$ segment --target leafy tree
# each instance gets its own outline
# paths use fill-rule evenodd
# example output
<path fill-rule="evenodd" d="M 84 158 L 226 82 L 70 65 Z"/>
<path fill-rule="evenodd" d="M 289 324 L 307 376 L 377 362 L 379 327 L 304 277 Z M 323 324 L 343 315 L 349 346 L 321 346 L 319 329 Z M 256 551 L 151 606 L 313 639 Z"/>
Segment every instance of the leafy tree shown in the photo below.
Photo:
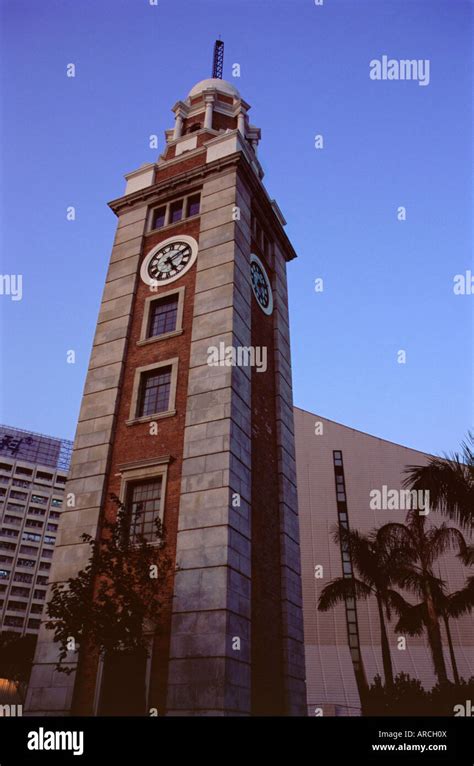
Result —
<path fill-rule="evenodd" d="M 336 578 L 325 586 L 319 598 L 318 610 L 326 611 L 349 598 L 361 600 L 374 596 L 377 603 L 380 627 L 383 667 L 387 688 L 393 686 L 393 667 L 385 620 L 385 616 L 390 620 L 392 607 L 399 606 L 400 595 L 390 586 L 404 573 L 405 552 L 400 546 L 387 544 L 387 540 L 381 537 L 377 529 L 366 536 L 355 530 L 349 530 L 342 527 L 334 533 L 334 542 L 342 542 L 343 550 L 348 550 L 354 568 L 358 572 L 358 577 L 350 575 Z"/>
<path fill-rule="evenodd" d="M 156 535 L 152 543 L 139 533 L 132 539 L 130 534 L 131 512 L 113 493 L 111 497 L 118 509 L 114 523 L 104 519 L 100 539 L 94 539 L 88 534 L 82 534 L 82 540 L 90 545 L 91 553 L 87 566 L 65 584 L 57 583 L 53 586 L 51 599 L 47 606 L 48 621 L 46 627 L 54 631 L 54 640 L 60 644 L 59 660 L 56 667 L 61 672 L 70 673 L 73 669 L 63 662 L 67 657 L 73 638 L 75 646 L 87 644 L 98 648 L 100 652 L 108 656 L 118 652 L 142 652 L 148 650 L 147 628 L 154 632 L 158 630 L 163 609 L 170 599 L 166 587 L 170 573 L 171 561 L 167 551 L 165 531 L 159 518 L 155 521 Z"/>
<path fill-rule="evenodd" d="M 471 612 L 474 607 L 474 575 L 468 579 L 464 588 L 450 594 L 446 593 L 444 587 L 433 587 L 433 594 L 434 602 L 437 613 L 442 617 L 445 626 L 454 678 L 455 683 L 459 685 L 460 681 L 449 622 L 450 619 L 454 619 Z M 401 611 L 401 616 L 394 630 L 411 635 L 420 635 L 427 626 L 428 618 L 426 605 L 423 601 L 413 606 L 406 602 Z"/>
<path fill-rule="evenodd" d="M 431 508 L 439 511 L 458 523 L 466 529 L 474 529 L 474 432 L 468 432 L 467 438 L 461 445 L 461 451 L 442 457 L 431 457 L 427 465 L 411 465 L 406 468 L 407 477 L 403 485 L 415 490 L 429 490 Z"/>
<path fill-rule="evenodd" d="M 404 550 L 405 556 L 404 566 L 395 574 L 395 580 L 399 586 L 416 594 L 422 601 L 425 606 L 423 614 L 435 672 L 440 684 L 448 683 L 446 667 L 443 651 L 439 620 L 440 615 L 436 607 L 436 596 L 443 587 L 443 582 L 434 575 L 433 566 L 438 557 L 448 550 L 455 549 L 465 564 L 470 558 L 471 552 L 462 533 L 454 527 L 445 525 L 426 527 L 426 516 L 422 515 L 416 510 L 412 509 L 407 513 L 406 524 L 390 523 L 383 526 L 379 531 L 382 544 L 400 547 Z M 399 598 L 397 602 L 400 606 L 399 613 L 403 614 L 406 602 Z"/>

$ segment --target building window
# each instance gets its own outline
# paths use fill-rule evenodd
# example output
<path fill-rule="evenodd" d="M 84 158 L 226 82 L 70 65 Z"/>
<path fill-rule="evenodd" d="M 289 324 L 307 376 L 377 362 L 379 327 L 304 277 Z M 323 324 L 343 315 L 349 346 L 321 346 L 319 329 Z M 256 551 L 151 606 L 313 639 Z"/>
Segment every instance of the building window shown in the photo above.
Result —
<path fill-rule="evenodd" d="M 4 620 L 4 625 L 12 627 L 22 627 L 24 622 L 24 618 L 11 616 L 6 616 Z"/>
<path fill-rule="evenodd" d="M 30 590 L 28 588 L 17 586 L 13 586 L 11 589 L 11 594 L 17 596 L 28 598 L 30 594 Z"/>
<path fill-rule="evenodd" d="M 31 568 L 35 566 L 35 562 L 36 561 L 28 559 L 20 558 L 17 560 L 17 564 L 20 566 Z"/>
<path fill-rule="evenodd" d="M 175 202 L 170 205 L 170 223 L 175 223 L 181 220 L 183 213 L 183 200 Z"/>
<path fill-rule="evenodd" d="M 36 479 L 37 479 L 41 480 L 39 481 L 52 482 L 53 477 L 52 474 L 40 471 L 36 471 Z"/>
<path fill-rule="evenodd" d="M 187 217 L 192 217 L 190 216 L 198 215 L 200 211 L 200 194 L 189 197 L 187 201 Z"/>
<path fill-rule="evenodd" d="M 18 475 L 22 475 L 31 477 L 32 475 L 32 470 L 19 466 L 17 466 L 16 469 L 15 473 Z"/>
<path fill-rule="evenodd" d="M 143 418 L 147 418 L 169 416 L 174 414 L 178 366 L 178 358 L 174 358 L 136 369 L 131 402 L 129 425 Z"/>
<path fill-rule="evenodd" d="M 140 417 L 165 412 L 169 409 L 169 405 L 171 378 L 171 367 L 165 367 L 158 370 L 153 370 L 143 374 L 140 386 L 140 396 L 137 415 Z"/>
<path fill-rule="evenodd" d="M 173 224 L 190 217 L 200 214 L 200 193 L 194 193 L 176 200 L 172 200 L 151 210 L 150 217 L 149 230 L 154 231 Z"/>
<path fill-rule="evenodd" d="M 36 619 L 29 619 L 28 622 L 28 628 L 33 630 L 37 630 L 40 626 L 40 620 Z"/>
<path fill-rule="evenodd" d="M 152 225 L 152 229 L 157 229 L 161 228 L 165 225 L 166 217 L 166 205 L 155 210 L 153 214 Z"/>
<path fill-rule="evenodd" d="M 175 293 L 170 296 L 154 300 L 151 304 L 147 337 L 154 337 L 168 333 L 176 330 L 178 307 L 178 294 Z"/>
<path fill-rule="evenodd" d="M 33 502 L 39 504 L 47 504 L 47 502 L 48 498 L 44 496 L 40 496 L 38 495 L 32 494 L 31 498 L 31 502 Z"/>
<path fill-rule="evenodd" d="M 176 334 L 182 332 L 182 325 L 184 302 L 185 287 L 183 286 L 166 292 L 159 295 L 159 297 L 153 296 L 148 297 L 144 303 L 144 311 L 140 338 L 138 345 L 155 341 L 172 333 Z"/>
<path fill-rule="evenodd" d="M 53 498 L 51 501 L 51 506 L 56 507 L 61 507 L 62 505 L 62 499 Z"/>
<path fill-rule="evenodd" d="M 13 578 L 15 582 L 18 582 L 31 583 L 33 578 L 32 575 L 24 573 L 15 573 L 14 578 Z"/>
<path fill-rule="evenodd" d="M 156 539 L 156 532 L 155 523 L 160 514 L 162 485 L 161 477 L 153 480 L 132 484 L 129 490 L 130 524 L 130 538 L 131 542 L 138 542 L 140 536 L 145 537 L 148 541 L 152 541 Z"/>
<path fill-rule="evenodd" d="M 0 579 L 8 579 L 10 574 L 7 570 L 3 569 L 0 569 Z"/>

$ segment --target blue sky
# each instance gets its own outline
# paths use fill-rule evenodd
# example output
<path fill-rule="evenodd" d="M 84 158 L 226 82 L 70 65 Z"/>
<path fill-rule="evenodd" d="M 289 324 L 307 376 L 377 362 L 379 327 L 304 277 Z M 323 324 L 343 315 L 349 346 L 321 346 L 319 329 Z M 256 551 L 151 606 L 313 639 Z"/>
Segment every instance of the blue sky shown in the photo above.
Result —
<path fill-rule="evenodd" d="M 172 105 L 210 72 L 213 41 L 219 34 L 225 42 L 224 78 L 232 80 L 252 107 L 251 121 L 262 128 L 260 159 L 266 172 L 264 183 L 288 219 L 287 232 L 300 257 L 288 266 L 295 404 L 364 431 L 426 451 L 440 452 L 456 448 L 473 421 L 473 295 L 453 295 L 453 276 L 472 267 L 472 3 L 461 0 L 325 0 L 321 7 L 309 0 L 158 0 L 158 7 L 141 0 L 0 0 L 1 273 L 23 275 L 22 301 L 1 294 L 1 422 L 68 438 L 73 437 L 116 220 L 106 203 L 124 193 L 123 174 L 158 156 L 148 145 L 149 134 L 158 134 L 163 149 L 163 131 L 173 125 Z M 394 59 L 430 59 L 430 84 L 423 87 L 412 81 L 371 81 L 368 62 L 385 54 Z M 76 222 L 65 220 L 68 205 L 76 206 Z M 397 207 L 406 206 L 407 221 L 397 221 Z M 76 78 L 66 78 L 66 65 L 76 64 Z M 314 135 L 324 136 L 324 149 L 314 149 Z M 324 279 L 324 292 L 314 292 L 314 279 Z M 241 65 L 241 77 L 232 79 L 231 64 Z M 69 348 L 76 352 L 76 364 L 65 361 Z M 406 364 L 397 364 L 398 350 L 406 350 Z"/>

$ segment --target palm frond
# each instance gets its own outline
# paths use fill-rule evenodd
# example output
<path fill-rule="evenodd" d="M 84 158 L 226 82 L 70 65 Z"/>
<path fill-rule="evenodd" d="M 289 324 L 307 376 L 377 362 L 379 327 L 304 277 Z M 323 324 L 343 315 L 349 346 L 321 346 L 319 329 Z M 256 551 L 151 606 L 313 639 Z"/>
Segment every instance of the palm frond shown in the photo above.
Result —
<path fill-rule="evenodd" d="M 326 611 L 348 598 L 354 598 L 357 600 L 363 600 L 369 597 L 373 592 L 371 588 L 363 582 L 355 578 L 346 578 L 340 577 L 333 580 L 325 586 L 318 600 L 318 611 Z"/>

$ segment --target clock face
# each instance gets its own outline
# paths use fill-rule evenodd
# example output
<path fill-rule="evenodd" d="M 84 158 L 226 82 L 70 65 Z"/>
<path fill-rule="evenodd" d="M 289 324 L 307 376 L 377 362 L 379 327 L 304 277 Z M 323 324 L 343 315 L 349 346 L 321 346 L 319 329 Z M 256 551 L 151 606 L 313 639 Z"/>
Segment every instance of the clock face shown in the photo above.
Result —
<path fill-rule="evenodd" d="M 250 261 L 250 270 L 251 282 L 254 295 L 260 307 L 265 314 L 271 315 L 273 310 L 273 299 L 270 281 L 262 262 L 256 255 L 251 254 Z"/>
<path fill-rule="evenodd" d="M 141 269 L 141 277 L 144 282 L 151 285 L 168 284 L 181 277 L 193 264 L 196 258 L 198 248 L 196 240 L 188 236 L 183 235 L 168 239 L 153 248 L 143 261 Z"/>

